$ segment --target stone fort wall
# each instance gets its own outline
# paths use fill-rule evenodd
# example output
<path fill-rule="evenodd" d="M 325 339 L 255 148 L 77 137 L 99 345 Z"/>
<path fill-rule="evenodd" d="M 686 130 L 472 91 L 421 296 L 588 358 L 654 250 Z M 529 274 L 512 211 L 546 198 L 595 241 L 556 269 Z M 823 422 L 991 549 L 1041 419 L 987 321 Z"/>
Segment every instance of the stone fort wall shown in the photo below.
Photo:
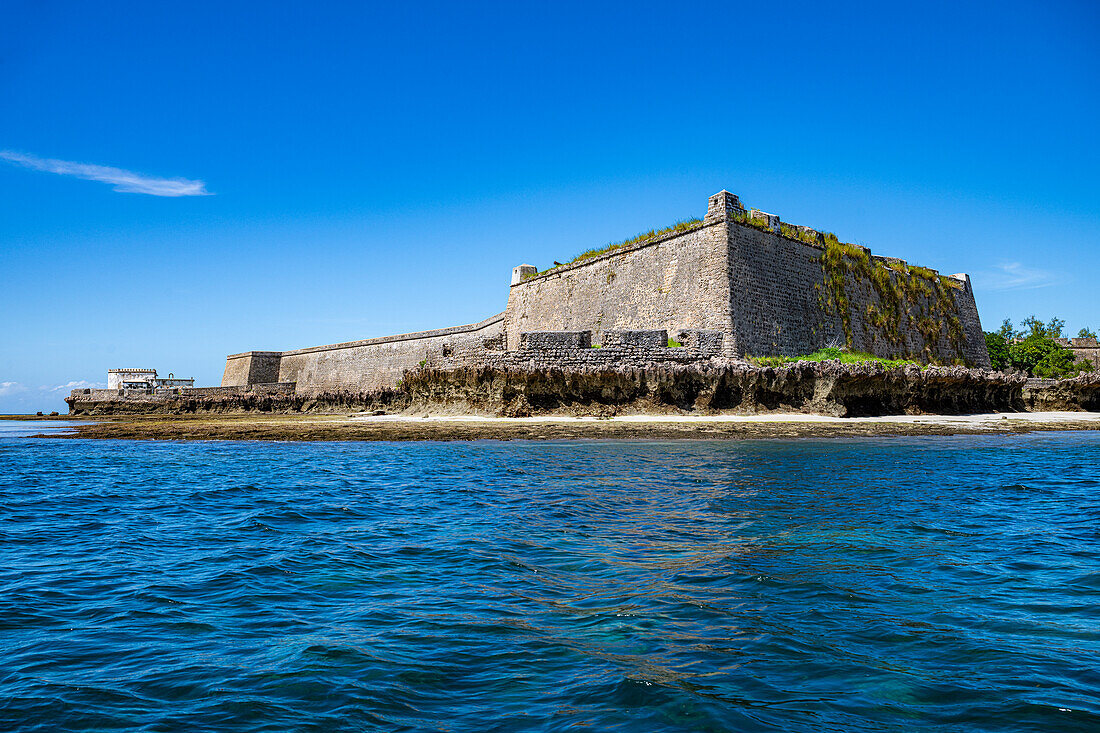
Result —
<path fill-rule="evenodd" d="M 845 257 L 846 264 L 836 268 L 844 284 L 830 284 L 821 262 L 827 251 L 823 235 L 816 236 L 817 242 L 807 242 L 730 220 L 729 224 L 730 308 L 738 350 L 740 354 L 800 356 L 829 345 L 839 345 L 885 358 L 916 356 L 951 364 L 958 359 L 973 367 L 991 367 L 969 277 L 965 275 L 942 276 L 930 268 L 911 268 L 903 260 L 872 255 L 865 247 L 847 246 L 857 257 Z M 842 293 L 848 305 L 829 308 L 828 301 Z"/>
<path fill-rule="evenodd" d="M 337 389 L 359 392 L 394 386 L 405 371 L 428 359 L 431 353 L 442 352 L 444 343 L 460 337 L 468 341 L 502 343 L 504 314 L 500 313 L 476 324 L 279 352 L 255 351 L 228 356 L 222 383 L 224 387 L 270 382 L 296 382 L 301 393 Z"/>

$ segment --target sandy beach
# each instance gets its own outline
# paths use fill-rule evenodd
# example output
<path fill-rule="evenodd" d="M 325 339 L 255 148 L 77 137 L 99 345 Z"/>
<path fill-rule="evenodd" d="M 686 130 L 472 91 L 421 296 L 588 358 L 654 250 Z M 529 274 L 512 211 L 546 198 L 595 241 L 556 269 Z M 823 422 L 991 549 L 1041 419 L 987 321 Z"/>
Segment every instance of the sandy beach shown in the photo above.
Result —
<path fill-rule="evenodd" d="M 69 438 L 184 440 L 274 440 L 329 441 L 480 440 L 641 439 L 748 439 L 1026 433 L 1038 431 L 1100 430 L 1100 413 L 1078 412 L 1037 412 L 966 415 L 905 415 L 847 418 L 802 414 L 716 415 L 712 416 L 644 415 L 620 416 L 606 419 L 550 416 L 511 418 L 465 415 L 384 415 L 356 414 L 308 415 L 269 415 L 247 414 L 186 416 L 101 416 L 79 420 Z"/>

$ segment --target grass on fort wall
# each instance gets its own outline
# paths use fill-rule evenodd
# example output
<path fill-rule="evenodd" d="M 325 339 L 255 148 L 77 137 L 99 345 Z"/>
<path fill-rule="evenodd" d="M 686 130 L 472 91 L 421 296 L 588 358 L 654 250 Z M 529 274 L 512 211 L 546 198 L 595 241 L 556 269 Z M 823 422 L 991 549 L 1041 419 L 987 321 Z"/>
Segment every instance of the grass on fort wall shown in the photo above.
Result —
<path fill-rule="evenodd" d="M 850 352 L 834 347 L 826 347 L 806 355 L 791 357 L 785 356 L 745 357 L 753 364 L 764 367 L 779 367 L 801 361 L 817 362 L 836 361 L 846 364 L 865 363 L 870 362 L 879 363 L 887 367 L 896 367 L 908 365 L 915 365 L 923 368 L 929 366 L 914 360 L 902 359 L 889 359 L 881 358 L 865 352 Z"/>
<path fill-rule="evenodd" d="M 618 242 L 611 243 L 601 248 L 589 249 L 563 264 L 568 265 L 590 259 L 606 253 L 664 235 L 686 231 L 691 229 L 702 223 L 702 219 L 693 218 L 681 220 L 669 226 L 659 229 L 653 229 Z M 544 273 L 563 265 L 555 265 L 553 267 L 525 276 L 524 279 L 528 279 Z"/>

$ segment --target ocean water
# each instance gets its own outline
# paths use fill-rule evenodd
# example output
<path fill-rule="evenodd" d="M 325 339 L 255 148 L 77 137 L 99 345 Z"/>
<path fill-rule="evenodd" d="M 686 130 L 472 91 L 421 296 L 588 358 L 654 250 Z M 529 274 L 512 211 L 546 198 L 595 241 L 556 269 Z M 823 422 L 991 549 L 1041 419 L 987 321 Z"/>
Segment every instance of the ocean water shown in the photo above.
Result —
<path fill-rule="evenodd" d="M 1100 731 L 1100 432 L 999 436 L 757 442 L 197 443 L 0 438 L 0 729 L 56 731 L 358 730 L 533 731 Z"/>

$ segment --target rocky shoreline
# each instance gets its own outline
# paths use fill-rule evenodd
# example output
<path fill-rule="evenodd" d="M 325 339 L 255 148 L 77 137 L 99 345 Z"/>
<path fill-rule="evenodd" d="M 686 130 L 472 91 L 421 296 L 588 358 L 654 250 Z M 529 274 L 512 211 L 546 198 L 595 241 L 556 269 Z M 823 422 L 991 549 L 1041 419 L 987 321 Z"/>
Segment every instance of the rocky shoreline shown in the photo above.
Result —
<path fill-rule="evenodd" d="M 178 415 L 255 413 L 280 414 L 325 414 L 359 411 L 399 414 L 454 414 L 511 417 L 547 416 L 606 417 L 637 414 L 692 415 L 803 413 L 845 417 L 908 414 L 961 414 L 1049 410 L 1100 411 L 1100 375 L 1088 374 L 1066 380 L 1029 380 L 1022 374 L 953 367 L 885 367 L 879 363 L 799 362 L 781 367 L 756 367 L 740 362 L 715 360 L 699 364 L 670 364 L 653 367 L 538 369 L 483 367 L 436 368 L 427 366 L 407 371 L 397 388 L 363 392 L 270 393 L 265 391 L 201 396 L 185 395 L 151 399 L 85 399 L 75 393 L 69 397 L 70 415 Z"/>

